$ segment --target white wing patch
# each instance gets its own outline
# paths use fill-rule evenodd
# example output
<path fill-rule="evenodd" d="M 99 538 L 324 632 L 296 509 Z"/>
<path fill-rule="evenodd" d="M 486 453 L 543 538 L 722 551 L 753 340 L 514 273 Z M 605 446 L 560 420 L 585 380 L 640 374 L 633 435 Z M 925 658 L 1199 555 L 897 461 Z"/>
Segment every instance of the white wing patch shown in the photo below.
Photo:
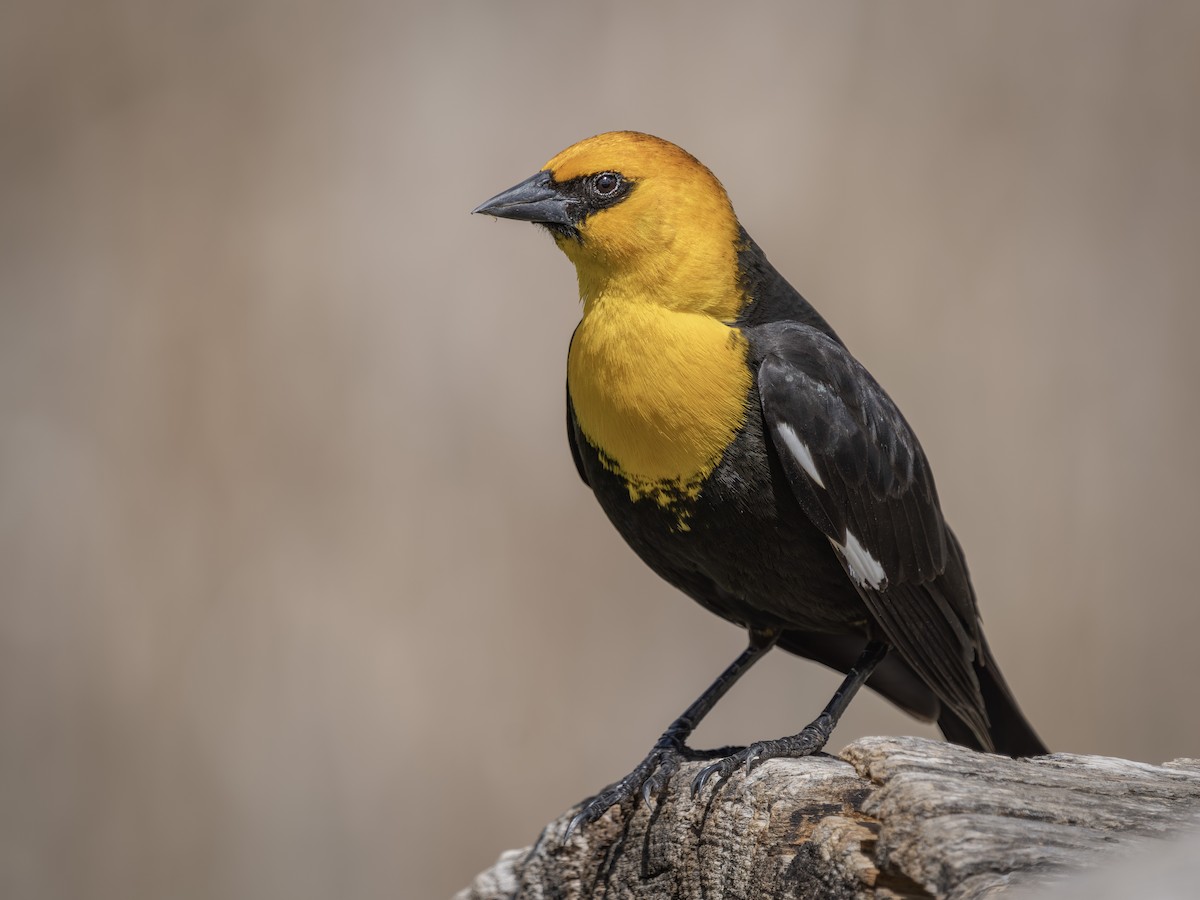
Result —
<path fill-rule="evenodd" d="M 850 574 L 860 586 L 880 590 L 886 587 L 887 581 L 886 575 L 881 565 L 859 541 L 855 535 L 847 529 L 845 543 L 841 544 L 833 542 L 845 560 Z"/>
<path fill-rule="evenodd" d="M 878 590 L 884 589 L 887 584 L 886 574 L 880 562 L 868 551 L 851 531 L 847 529 L 844 543 L 832 542 L 844 559 L 851 576 L 860 586 Z M 825 485 L 816 467 L 815 461 L 809 449 L 789 424 L 782 422 L 776 424 L 776 430 L 790 454 L 816 484 L 824 489 Z"/>
<path fill-rule="evenodd" d="M 823 481 L 816 468 L 814 459 L 808 447 L 799 437 L 789 424 L 780 422 L 776 425 L 776 429 L 790 453 L 793 457 L 818 486 L 825 488 Z"/>

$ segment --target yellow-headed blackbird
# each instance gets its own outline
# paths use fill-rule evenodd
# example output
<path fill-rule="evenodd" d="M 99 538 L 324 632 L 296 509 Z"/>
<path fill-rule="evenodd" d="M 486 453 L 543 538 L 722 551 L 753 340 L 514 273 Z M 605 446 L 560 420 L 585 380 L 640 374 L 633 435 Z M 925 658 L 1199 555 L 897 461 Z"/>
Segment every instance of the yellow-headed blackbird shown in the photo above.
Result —
<path fill-rule="evenodd" d="M 588 802 L 571 826 L 589 822 L 640 790 L 648 799 L 693 752 L 684 743 L 701 719 L 748 668 L 775 645 L 847 674 L 821 716 L 794 736 L 757 743 L 702 770 L 692 788 L 768 758 L 818 752 L 863 682 L 917 718 L 936 721 L 949 741 L 1020 757 L 1048 752 L 1016 706 L 984 639 L 962 550 L 943 518 L 928 461 L 900 411 L 817 311 L 775 270 L 739 223 L 723 186 L 699 160 L 667 141 L 635 132 L 613 132 L 586 139 L 555 156 L 537 174 L 480 205 L 474 212 L 542 224 L 576 267 L 584 313 L 570 343 L 567 371 L 567 433 L 576 468 L 622 536 L 652 569 L 706 608 L 749 631 L 749 648 L 669 727 L 635 771 Z"/>

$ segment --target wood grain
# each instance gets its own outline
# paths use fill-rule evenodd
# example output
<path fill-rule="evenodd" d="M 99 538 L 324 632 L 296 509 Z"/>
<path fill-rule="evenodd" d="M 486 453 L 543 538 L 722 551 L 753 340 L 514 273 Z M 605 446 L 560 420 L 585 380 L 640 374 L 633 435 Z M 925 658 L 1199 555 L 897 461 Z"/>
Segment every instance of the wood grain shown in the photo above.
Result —
<path fill-rule="evenodd" d="M 692 800 L 687 786 L 702 762 L 683 767 L 652 808 L 640 803 L 610 810 L 605 817 L 564 842 L 562 835 L 573 811 L 548 824 L 532 847 L 506 853 L 454 900 L 622 897 L 742 900 L 746 898 L 981 898 L 1055 882 L 1071 872 L 1121 860 L 1149 840 L 1200 829 L 1200 760 L 1179 760 L 1159 766 L 1112 758 L 1063 754 L 1020 760 L 980 753 L 938 741 L 913 738 L 865 738 L 847 746 L 838 757 L 769 761 L 747 777 L 740 775 Z"/>

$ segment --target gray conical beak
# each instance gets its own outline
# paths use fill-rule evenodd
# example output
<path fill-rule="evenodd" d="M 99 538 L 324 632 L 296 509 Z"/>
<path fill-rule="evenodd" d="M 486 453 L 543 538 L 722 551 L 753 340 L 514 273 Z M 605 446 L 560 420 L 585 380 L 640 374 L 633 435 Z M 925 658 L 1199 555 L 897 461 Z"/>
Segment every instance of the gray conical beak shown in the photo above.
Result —
<path fill-rule="evenodd" d="M 528 179 L 491 198 L 475 208 L 472 212 L 504 218 L 547 224 L 573 225 L 570 207 L 577 202 L 562 195 L 554 184 L 549 172 L 540 171 Z"/>

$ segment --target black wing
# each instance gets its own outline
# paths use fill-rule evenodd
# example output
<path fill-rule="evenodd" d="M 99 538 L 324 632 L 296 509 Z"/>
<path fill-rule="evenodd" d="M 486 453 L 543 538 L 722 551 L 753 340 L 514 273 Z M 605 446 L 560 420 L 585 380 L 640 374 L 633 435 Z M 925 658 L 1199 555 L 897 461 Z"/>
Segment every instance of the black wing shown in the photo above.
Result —
<path fill-rule="evenodd" d="M 580 477 L 585 485 L 591 486 L 586 473 L 577 441 L 574 411 L 570 395 L 569 382 L 566 386 L 566 425 L 568 441 L 573 461 Z M 572 332 L 571 344 L 574 340 L 575 332 Z M 577 324 L 575 331 L 579 328 Z"/>
<path fill-rule="evenodd" d="M 987 720 L 973 663 L 979 648 L 979 631 L 974 599 L 957 544 L 948 535 L 927 461 L 914 434 L 893 402 L 860 363 L 836 340 L 805 324 L 781 323 L 754 329 L 764 349 L 757 377 L 766 427 L 794 493 L 806 515 L 828 539 L 888 641 L 946 704 L 976 731 L 987 736 Z"/>
<path fill-rule="evenodd" d="M 577 441 L 573 410 L 568 384 L 566 402 L 566 427 L 568 440 L 571 453 L 577 471 L 584 484 L 590 486 L 584 467 Z"/>

